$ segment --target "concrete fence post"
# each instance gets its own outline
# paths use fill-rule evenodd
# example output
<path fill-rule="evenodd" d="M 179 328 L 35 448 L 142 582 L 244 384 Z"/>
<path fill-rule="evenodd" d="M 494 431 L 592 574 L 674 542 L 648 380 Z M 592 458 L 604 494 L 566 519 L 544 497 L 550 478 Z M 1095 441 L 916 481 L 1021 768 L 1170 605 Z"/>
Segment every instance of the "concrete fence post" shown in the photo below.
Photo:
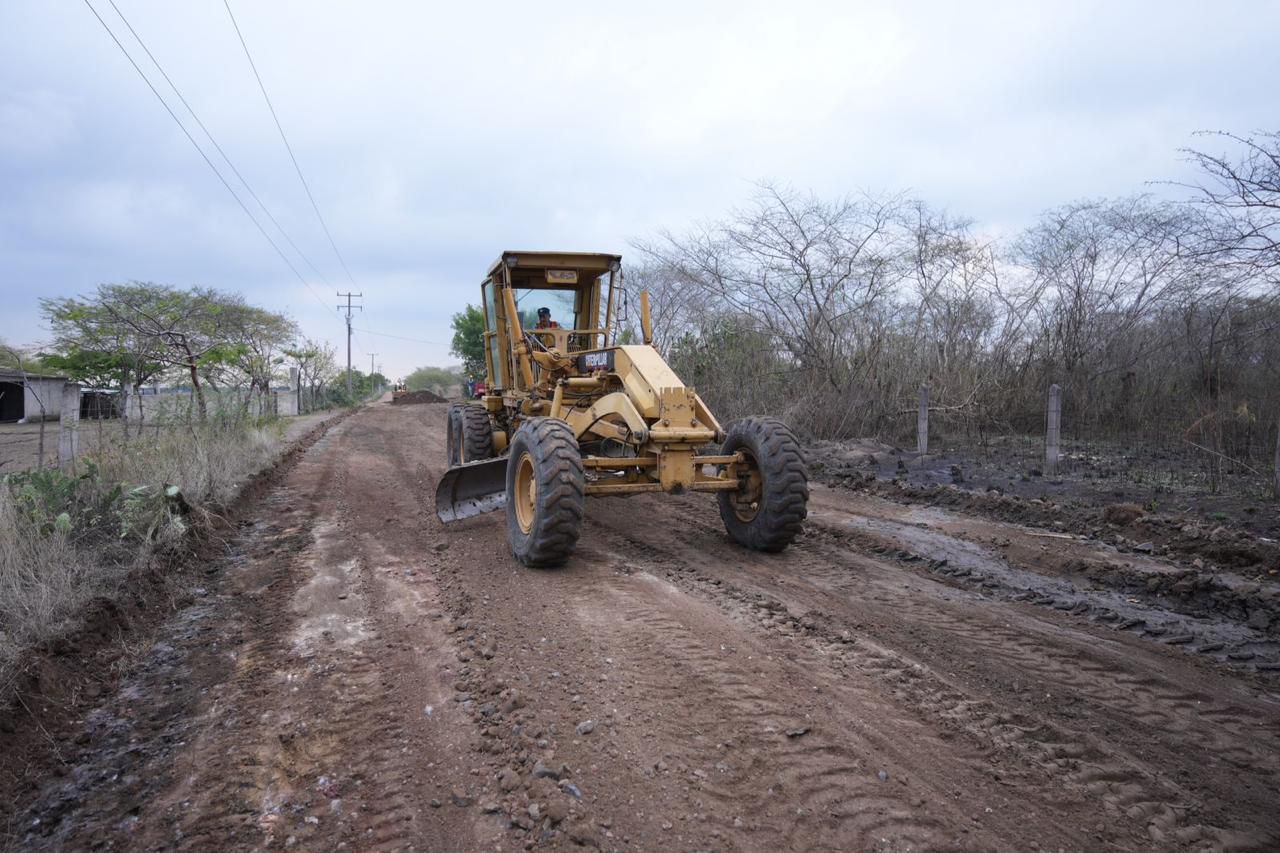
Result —
<path fill-rule="evenodd" d="M 1060 386 L 1056 383 L 1051 385 L 1049 389 L 1047 409 L 1045 453 L 1046 475 L 1057 475 L 1060 457 L 1060 435 L 1061 393 Z"/>
<path fill-rule="evenodd" d="M 1277 419 L 1277 436 L 1274 460 L 1274 477 L 1273 490 L 1276 498 L 1280 498 L 1280 416 Z"/>
<path fill-rule="evenodd" d="M 920 386 L 919 399 L 919 405 L 917 425 L 917 436 L 918 454 L 922 457 L 928 453 L 929 387 L 926 383 Z"/>
<path fill-rule="evenodd" d="M 62 390 L 61 405 L 59 419 L 58 464 L 63 471 L 69 471 L 74 475 L 76 467 L 76 459 L 79 453 L 79 436 L 78 432 L 81 396 L 81 387 L 74 383 L 66 383 Z"/>

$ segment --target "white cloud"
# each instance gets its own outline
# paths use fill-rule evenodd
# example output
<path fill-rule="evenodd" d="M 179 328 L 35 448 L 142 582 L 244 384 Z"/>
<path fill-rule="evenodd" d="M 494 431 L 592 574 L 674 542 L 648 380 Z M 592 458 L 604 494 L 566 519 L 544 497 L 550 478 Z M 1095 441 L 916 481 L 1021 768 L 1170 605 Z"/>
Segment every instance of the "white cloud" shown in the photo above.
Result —
<path fill-rule="evenodd" d="M 1272 87 L 1280 69 L 1269 35 L 1280 26 L 1280 6 L 1243 2 L 1212 11 L 1200 3 L 651 3 L 620 8 L 597 4 L 444 4 L 238 1 L 232 4 L 298 156 L 366 302 L 363 328 L 440 343 L 422 344 L 358 334 L 358 347 L 383 352 L 389 373 L 447 361 L 448 317 L 475 296 L 481 271 L 505 246 L 626 250 L 627 239 L 721 215 L 764 177 L 825 193 L 907 189 L 998 231 L 1017 230 L 1043 209 L 1078 197 L 1131 193 L 1183 169 L 1176 152 L 1196 129 L 1274 126 Z M 315 221 L 220 3 L 116 1 L 283 225 L 326 275 L 308 291 L 284 268 L 83 5 L 16 0 L 0 7 L 0 294 L 7 303 L 86 290 L 100 281 L 133 278 L 216 285 L 293 313 L 309 332 L 346 346 L 331 291 L 349 287 Z M 0 310 L 0 337 L 29 338 L 33 312 Z M 131 48 L 108 3 L 94 3 Z"/>

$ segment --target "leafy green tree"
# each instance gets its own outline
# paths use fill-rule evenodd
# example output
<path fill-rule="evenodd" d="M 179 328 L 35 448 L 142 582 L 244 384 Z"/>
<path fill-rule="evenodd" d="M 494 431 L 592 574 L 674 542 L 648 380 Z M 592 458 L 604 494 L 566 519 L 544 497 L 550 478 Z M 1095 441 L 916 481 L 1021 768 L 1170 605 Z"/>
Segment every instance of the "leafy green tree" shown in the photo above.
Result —
<path fill-rule="evenodd" d="M 462 371 L 467 379 L 475 380 L 482 379 L 486 372 L 484 348 L 484 335 L 485 327 L 483 310 L 478 306 L 468 305 L 463 311 L 454 315 L 451 322 L 454 333 L 451 346 L 451 354 L 462 359 Z"/>
<path fill-rule="evenodd" d="M 123 402 L 130 389 L 137 398 L 143 384 L 164 370 L 166 365 L 156 357 L 157 342 L 150 338 L 139 335 L 117 320 L 105 306 L 108 301 L 124 297 L 135 290 L 135 285 L 101 285 L 95 297 L 41 299 L 41 309 L 55 337 L 49 351 L 41 354 L 42 360 L 52 368 L 65 372 L 75 379 L 96 388 L 116 388 Z M 129 411 L 127 405 L 121 412 L 126 439 L 128 435 Z"/>
<path fill-rule="evenodd" d="M 40 353 L 40 361 L 43 368 L 66 376 L 70 379 L 92 389 L 115 388 L 121 373 L 125 371 L 128 360 L 123 354 L 74 348 L 65 353 Z"/>
<path fill-rule="evenodd" d="M 296 337 L 299 331 L 296 323 L 286 316 L 245 304 L 229 319 L 228 330 L 234 342 L 232 364 L 249 379 L 249 393 L 244 398 L 243 405 L 246 411 L 255 392 L 264 396 L 270 393 L 272 381 L 285 359 L 285 349 Z"/>
<path fill-rule="evenodd" d="M 165 370 L 180 371 L 189 382 L 202 420 L 207 416 L 204 384 L 217 388 L 219 383 L 239 384 L 247 379 L 250 391 L 268 392 L 272 375 L 283 356 L 283 349 L 298 331 L 290 319 L 246 304 L 242 297 L 208 288 L 183 289 L 152 283 L 103 284 L 92 298 L 42 300 L 42 307 L 56 338 L 51 356 L 67 369 L 81 371 L 83 376 L 115 374 L 122 393 L 128 386 L 137 391 L 145 380 Z"/>

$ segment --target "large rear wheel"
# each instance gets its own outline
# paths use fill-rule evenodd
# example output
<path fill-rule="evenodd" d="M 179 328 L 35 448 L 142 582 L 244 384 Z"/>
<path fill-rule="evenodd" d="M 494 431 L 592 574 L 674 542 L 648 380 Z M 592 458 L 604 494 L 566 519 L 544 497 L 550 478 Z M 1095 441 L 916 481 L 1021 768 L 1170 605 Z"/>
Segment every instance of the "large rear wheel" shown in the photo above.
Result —
<path fill-rule="evenodd" d="M 460 445 L 462 453 L 461 463 L 473 462 L 495 457 L 492 423 L 486 410 L 477 405 L 464 405 L 459 410 L 460 418 L 461 440 Z"/>
<path fill-rule="evenodd" d="M 751 549 L 769 552 L 781 551 L 798 537 L 807 513 L 808 486 L 806 469 L 799 443 L 787 425 L 776 418 L 750 417 L 731 424 L 721 453 L 727 455 L 741 452 L 746 461 L 737 464 L 739 487 L 736 491 L 718 493 L 720 513 L 729 535 L 740 544 Z"/>
<path fill-rule="evenodd" d="M 576 546 L 584 513 L 585 477 L 577 441 L 571 428 L 559 419 L 536 417 L 525 421 L 512 439 L 508 456 L 506 488 L 508 537 L 513 553 L 522 564 L 532 567 L 554 567 L 566 561 Z"/>
<path fill-rule="evenodd" d="M 450 466 L 487 459 L 495 457 L 492 424 L 487 412 L 480 406 L 461 404 L 451 404 L 449 411 L 448 461 Z"/>

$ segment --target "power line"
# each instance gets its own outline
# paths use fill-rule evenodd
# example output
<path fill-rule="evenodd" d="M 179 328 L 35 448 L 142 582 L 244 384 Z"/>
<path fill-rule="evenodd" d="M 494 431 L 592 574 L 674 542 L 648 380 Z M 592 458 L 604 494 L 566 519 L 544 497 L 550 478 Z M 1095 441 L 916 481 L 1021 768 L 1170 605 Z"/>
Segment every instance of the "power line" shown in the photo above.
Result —
<path fill-rule="evenodd" d="M 88 0 L 83 1 L 144 82 L 160 102 L 166 111 L 179 127 L 188 140 L 267 241 L 298 279 L 319 299 L 319 297 L 280 248 L 198 143 L 193 136 L 106 22 Z"/>
<path fill-rule="evenodd" d="M 441 345 L 440 342 L 426 340 L 370 330 L 356 327 L 355 331 L 370 334 L 381 337 L 390 338 L 412 342 L 433 345 Z"/>
<path fill-rule="evenodd" d="M 114 0 L 107 0 L 151 61 L 221 157 L 262 211 L 314 274 L 327 286 L 332 286 L 307 255 L 301 250 L 247 181 L 220 145 L 153 54 Z M 313 289 L 312 294 L 325 306 L 323 299 Z"/>
<path fill-rule="evenodd" d="M 355 282 L 333 238 L 302 171 L 254 62 L 251 54 L 233 13 L 228 0 L 224 0 L 224 4 L 267 105 L 312 207 L 334 253 L 352 285 L 355 286 Z"/>

